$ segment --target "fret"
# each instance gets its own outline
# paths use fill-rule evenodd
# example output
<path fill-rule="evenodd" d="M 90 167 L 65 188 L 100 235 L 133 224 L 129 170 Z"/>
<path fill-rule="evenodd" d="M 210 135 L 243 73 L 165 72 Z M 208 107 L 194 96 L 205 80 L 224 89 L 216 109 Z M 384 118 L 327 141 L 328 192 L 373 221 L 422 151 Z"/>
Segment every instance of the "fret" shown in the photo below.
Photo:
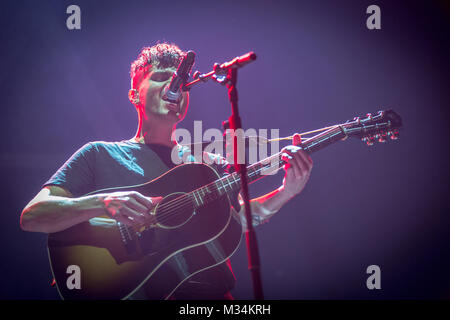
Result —
<path fill-rule="evenodd" d="M 263 173 L 264 169 L 268 167 L 267 164 L 264 163 L 260 163 L 255 169 L 255 173 L 253 179 L 253 181 L 259 179 L 262 175 L 263 177 L 262 171 Z"/>
<path fill-rule="evenodd" d="M 259 165 L 256 171 L 255 178 L 256 179 L 262 176 L 262 172 L 267 168 L 270 167 L 270 161 L 268 158 L 267 161 L 259 164 Z"/>
<path fill-rule="evenodd" d="M 230 175 L 228 175 L 228 177 L 227 175 L 225 179 L 226 181 L 225 186 L 229 186 L 230 188 L 229 192 L 230 191 L 232 190 L 232 189 L 230 185 L 229 178 Z M 228 192 L 226 189 L 225 187 L 225 191 Z"/>
<path fill-rule="evenodd" d="M 194 195 L 196 191 L 197 193 L 197 195 L 200 200 L 202 206 L 204 204 L 201 194 L 199 193 L 199 189 L 195 190 L 194 191 Z"/>
<path fill-rule="evenodd" d="M 309 140 L 302 146 L 305 151 L 309 153 L 312 153 L 321 149 L 347 136 L 347 133 L 343 131 L 344 130 L 340 127 L 330 129 L 323 133 L 317 135 Z"/>
<path fill-rule="evenodd" d="M 235 177 L 233 177 L 234 183 L 235 183 L 238 188 L 239 186 L 240 179 L 236 179 L 239 178 L 237 176 L 239 175 L 236 174 L 231 175 Z"/>
<path fill-rule="evenodd" d="M 205 203 L 206 201 L 206 195 L 204 189 L 204 187 L 202 187 L 198 189 L 198 194 L 199 192 L 202 202 Z"/>
<path fill-rule="evenodd" d="M 360 120 L 332 127 L 308 139 L 302 143 L 301 148 L 309 154 L 317 151 L 329 145 L 345 138 L 351 135 L 356 135 L 353 131 L 367 133 L 372 130 L 378 131 L 381 128 L 393 126 L 391 122 L 370 124 L 370 123 L 363 123 L 361 129 Z M 234 172 L 209 184 L 191 192 L 196 205 L 198 207 L 210 202 L 225 194 L 229 193 L 240 188 L 242 183 L 240 174 Z M 279 152 L 258 162 L 248 166 L 246 174 L 249 184 L 265 176 L 276 172 L 286 163 L 281 157 L 281 153 Z M 369 119 L 364 121 L 373 121 Z M 356 129 L 352 127 L 357 126 Z"/>
<path fill-rule="evenodd" d="M 223 178 L 219 179 L 216 183 L 216 185 L 218 185 L 217 188 L 219 192 L 219 195 L 222 195 L 223 194 L 220 190 L 221 187 L 220 187 L 217 182 L 221 182 L 220 183 L 222 186 L 223 189 L 224 187 L 224 192 L 226 193 L 225 187 L 223 183 Z"/>
<path fill-rule="evenodd" d="M 195 194 L 195 189 L 192 193 L 194 197 L 197 207 L 199 206 L 199 203 L 197 198 Z"/>
<path fill-rule="evenodd" d="M 258 167 L 256 171 L 255 172 L 255 179 L 257 179 L 262 176 L 262 172 L 268 167 L 267 163 L 261 163 Z M 270 163 L 269 161 L 268 163 Z"/>
<path fill-rule="evenodd" d="M 204 191 L 202 186 L 201 188 L 197 189 L 199 191 L 197 191 L 202 202 L 204 202 L 204 194 L 205 196 Z"/>
<path fill-rule="evenodd" d="M 248 175 L 250 179 L 249 180 L 253 181 L 255 178 L 259 176 L 259 173 L 256 171 L 263 166 L 259 163 L 257 163 L 249 167 L 248 173 L 249 171 L 249 174 Z"/>
<path fill-rule="evenodd" d="M 264 159 L 257 163 L 253 164 L 253 165 L 248 167 L 248 174 L 249 182 L 252 182 L 264 176 L 262 173 L 265 169 L 270 170 L 274 168 L 279 168 L 280 163 L 281 165 L 280 153 L 265 159 Z"/>
<path fill-rule="evenodd" d="M 234 173 L 230 175 L 229 178 L 230 182 L 229 180 L 230 189 L 233 190 L 234 190 L 235 183 L 235 179 L 236 173 Z"/>
<path fill-rule="evenodd" d="M 211 197 L 210 193 L 211 193 L 209 188 L 208 185 L 206 185 L 202 188 L 203 190 L 204 196 L 204 200 L 207 204 L 208 203 L 208 199 L 209 201 Z M 211 200 L 213 200 L 212 198 Z"/>
<path fill-rule="evenodd" d="M 235 172 L 210 183 L 214 186 L 213 190 L 209 189 L 208 185 L 202 187 L 196 190 L 192 191 L 193 198 L 197 207 L 199 207 L 223 195 L 238 189 L 241 185 L 240 173 Z M 263 172 L 271 172 L 279 169 L 285 163 L 281 158 L 281 153 L 277 153 L 247 167 L 247 177 L 249 183 L 254 182 L 264 176 Z M 343 133 L 341 129 L 333 129 L 329 131 L 318 135 L 305 142 L 302 147 L 306 152 L 311 153 L 338 140 Z"/>

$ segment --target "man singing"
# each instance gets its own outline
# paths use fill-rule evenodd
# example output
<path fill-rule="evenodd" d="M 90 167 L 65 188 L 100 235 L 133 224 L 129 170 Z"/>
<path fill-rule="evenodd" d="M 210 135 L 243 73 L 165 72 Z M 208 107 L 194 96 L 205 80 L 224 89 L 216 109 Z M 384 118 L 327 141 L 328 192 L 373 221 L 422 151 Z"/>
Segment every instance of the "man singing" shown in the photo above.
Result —
<path fill-rule="evenodd" d="M 135 185 L 145 183 L 161 175 L 174 166 L 171 156 L 173 148 L 177 148 L 179 156 L 185 159 L 187 148 L 178 145 L 173 134 L 177 124 L 185 117 L 189 103 L 189 92 L 183 92 L 178 102 L 169 102 L 164 99 L 164 91 L 169 85 L 173 74 L 186 54 L 173 44 L 162 43 L 143 48 L 138 57 L 131 65 L 131 87 L 128 97 L 138 113 L 137 132 L 133 138 L 116 142 L 95 141 L 85 144 L 44 184 L 42 189 L 27 205 L 21 214 L 20 223 L 22 229 L 26 231 L 49 233 L 62 231 L 93 218 L 106 215 L 120 223 L 130 226 L 145 223 L 156 223 L 156 218 L 150 213 L 163 197 L 149 197 L 134 191 L 125 191 L 87 195 L 91 191 L 114 187 Z M 312 159 L 298 146 L 301 141 L 299 135 L 294 135 L 293 144 L 283 149 L 283 155 L 285 175 L 281 187 L 263 196 L 250 200 L 254 226 L 266 221 L 291 199 L 302 191 L 309 178 L 312 167 Z M 175 292 L 171 297 L 177 299 L 232 299 L 230 292 L 235 282 L 229 263 L 224 263 L 189 277 Z M 213 167 L 221 174 L 225 175 L 226 162 L 221 156 L 210 154 L 214 161 Z M 244 216 L 244 208 L 232 199 L 234 214 L 238 218 Z M 144 290 L 130 298 L 147 298 Z M 245 225 L 244 218 L 240 218 L 241 223 Z"/>

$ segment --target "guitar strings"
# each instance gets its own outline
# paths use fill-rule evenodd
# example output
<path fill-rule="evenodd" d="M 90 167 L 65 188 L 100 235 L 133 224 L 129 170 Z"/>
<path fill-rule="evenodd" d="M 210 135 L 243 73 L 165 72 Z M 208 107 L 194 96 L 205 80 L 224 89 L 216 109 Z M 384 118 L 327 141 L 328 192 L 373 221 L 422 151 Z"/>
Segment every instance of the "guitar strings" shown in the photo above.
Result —
<path fill-rule="evenodd" d="M 232 184 L 237 182 L 240 183 L 240 177 L 236 177 L 237 173 L 231 174 L 192 191 L 190 193 L 184 194 L 174 199 L 162 204 L 160 209 L 157 210 L 158 216 L 158 222 L 162 223 L 169 220 L 175 216 L 181 214 L 187 206 L 192 207 L 195 200 L 198 206 L 199 205 L 195 191 L 201 198 L 200 189 L 206 188 L 207 190 L 212 188 L 212 192 L 218 191 L 222 188 L 226 191 L 226 186 L 227 185 L 231 188 L 230 191 L 233 189 Z M 278 153 L 266 159 L 266 161 L 271 160 L 269 167 L 262 165 L 260 162 L 249 167 L 250 170 L 254 170 L 248 175 L 251 177 L 258 174 L 264 170 L 270 170 L 274 168 L 279 167 L 280 163 L 280 158 L 279 160 L 280 153 Z M 331 129 L 330 131 L 321 138 L 326 140 L 336 133 Z M 207 195 L 208 193 L 203 192 L 203 196 L 206 201 L 203 201 L 202 204 L 208 201 Z M 305 144 L 310 144 L 316 136 L 305 141 Z M 274 165 L 272 159 L 272 158 L 278 157 L 278 160 Z M 223 186 L 217 185 L 219 180 Z M 328 127 L 328 128 L 332 129 L 338 126 Z M 230 182 L 231 177 L 234 181 Z M 256 164 L 256 169 L 253 168 Z M 226 180 L 226 185 L 223 184 Z M 315 131 L 321 131 L 320 129 Z"/>
<path fill-rule="evenodd" d="M 163 204 L 165 206 L 157 212 L 163 212 L 168 210 L 170 211 L 174 209 L 173 205 L 178 204 L 181 202 L 184 202 L 184 200 L 189 200 L 189 202 L 195 201 L 191 196 L 197 197 L 193 192 L 197 192 L 198 196 L 202 197 L 200 190 L 204 188 L 212 191 L 213 192 L 217 191 L 223 188 L 225 192 L 228 185 L 232 190 L 232 184 L 240 181 L 240 176 L 236 173 L 232 173 L 232 174 L 212 182 L 204 186 L 194 190 L 187 194 L 183 195 Z M 256 169 L 249 167 L 250 171 L 249 175 L 254 175 L 258 173 L 266 167 L 263 166 L 256 166 Z M 202 192 L 206 200 L 208 200 L 207 195 L 212 192 Z M 222 186 L 217 183 L 220 181 Z M 230 178 L 233 178 L 233 181 L 230 181 Z M 279 156 L 277 155 L 271 156 L 273 157 Z M 227 181 L 226 184 L 222 180 Z M 278 161 L 275 165 L 278 165 Z M 196 201 L 196 202 L 198 206 L 198 201 Z"/>
<path fill-rule="evenodd" d="M 208 188 L 213 187 L 213 192 L 218 190 L 222 187 L 217 186 L 217 182 L 221 180 L 222 186 L 226 192 L 226 188 L 222 181 L 223 180 L 228 180 L 227 185 L 231 187 L 231 183 L 229 181 L 230 178 L 238 174 L 234 173 L 210 183 L 207 185 L 199 188 L 168 202 L 162 205 L 166 206 L 157 211 L 161 217 L 160 221 L 166 221 L 175 215 L 177 215 L 180 213 L 177 209 L 181 208 L 184 209 L 186 205 L 191 206 L 193 201 L 192 196 L 196 192 L 201 196 L 199 193 L 199 190 L 206 187 Z M 261 164 L 261 162 L 258 163 L 249 167 L 250 170 L 254 169 L 250 174 L 259 174 L 263 170 L 270 170 L 274 168 L 279 167 L 280 163 L 280 153 L 278 153 L 266 159 L 267 162 L 270 159 L 271 166 L 267 167 Z M 322 137 L 322 141 L 327 139 L 336 134 L 333 129 Z M 312 144 L 312 140 L 318 136 L 317 134 L 315 137 L 309 139 L 304 143 L 308 145 Z M 278 158 L 276 163 L 274 165 L 272 159 L 274 158 Z M 240 176 L 233 182 L 240 182 Z M 334 129 L 339 128 L 336 126 L 335 126 L 329 128 Z M 203 192 L 205 199 L 207 193 Z M 310 146 L 304 146 L 307 148 Z M 253 167 L 257 165 L 255 169 Z"/>
<path fill-rule="evenodd" d="M 230 192 L 233 188 L 232 183 L 240 183 L 240 177 L 235 177 L 238 173 L 234 173 L 212 182 L 206 185 L 174 199 L 162 204 L 158 212 L 160 216 L 159 222 L 163 223 L 176 215 L 181 214 L 187 205 L 193 206 L 193 195 L 198 206 L 198 201 L 195 192 L 201 197 L 200 191 L 204 188 L 209 191 L 212 186 L 213 192 L 218 191 L 220 197 L 220 190 L 222 187 L 227 194 L 226 185 L 230 186 Z M 345 127 L 347 133 L 352 129 L 347 127 L 352 123 L 344 123 L 346 124 L 336 125 L 300 134 L 301 136 L 321 131 L 323 135 L 321 140 L 316 141 L 321 134 L 308 138 L 302 142 L 302 145 L 306 145 L 306 149 L 310 148 L 313 143 L 314 142 L 320 143 L 336 135 L 335 129 L 341 130 Z M 276 155 L 269 157 L 271 165 L 267 167 L 261 163 L 261 161 L 253 165 L 249 166 L 249 171 L 254 170 L 248 174 L 251 179 L 255 175 L 259 175 L 264 170 L 272 170 L 274 167 L 279 169 L 282 161 L 280 158 L 280 153 L 276 154 Z M 277 141 L 292 139 L 293 135 L 288 137 L 268 140 L 269 142 L 273 141 Z M 208 202 L 208 196 L 210 192 L 203 192 L 203 196 L 206 201 L 202 201 L 202 205 Z M 274 165 L 271 157 L 278 157 L 278 160 Z M 217 185 L 220 180 L 222 186 Z M 233 177 L 233 181 L 229 181 L 231 177 Z M 327 130 L 328 128 L 329 132 L 322 132 Z M 225 180 L 227 184 L 223 184 Z M 140 227 L 145 226 L 145 224 L 140 226 Z M 135 231 L 134 227 L 131 228 Z M 212 199 L 217 199 L 213 197 Z"/>
<path fill-rule="evenodd" d="M 183 212 L 183 210 L 187 205 L 192 206 L 193 200 L 189 193 L 179 197 L 169 202 L 165 203 L 165 207 L 160 209 L 161 211 L 156 210 L 160 214 L 160 218 L 158 218 L 158 222 L 162 222 L 167 221 L 176 215 L 178 215 Z M 272 164 L 268 167 L 264 166 L 259 167 L 250 173 L 249 172 L 249 176 L 252 177 L 259 174 L 263 170 L 268 170 L 279 167 L 279 162 Z M 213 187 L 213 191 L 216 191 L 223 187 L 217 186 L 216 182 L 219 180 L 217 180 L 207 185 Z M 237 177 L 238 180 L 234 179 L 234 182 L 240 182 L 240 177 Z M 223 179 L 229 180 L 230 175 Z M 233 188 L 230 183 L 227 184 L 232 188 Z M 235 172 L 231 175 L 237 175 Z"/>
<path fill-rule="evenodd" d="M 224 182 L 225 180 L 230 188 L 230 192 L 233 188 L 232 183 L 240 183 L 240 177 L 235 178 L 237 174 L 236 172 L 227 176 L 217 180 L 181 196 L 162 204 L 160 210 L 158 212 L 160 217 L 157 222 L 162 222 L 167 221 L 176 215 L 181 214 L 187 205 L 196 207 L 193 205 L 194 197 L 198 207 L 199 204 L 194 192 L 197 192 L 198 196 L 201 198 L 200 190 L 204 189 L 208 190 L 212 187 L 213 192 L 218 191 L 222 188 L 227 192 Z M 279 168 L 280 162 L 280 153 L 277 153 L 276 155 L 269 157 L 271 165 L 267 167 L 259 162 L 249 167 L 249 169 L 253 171 L 248 174 L 250 178 L 255 175 L 259 175 L 262 170 L 270 170 L 277 167 Z M 321 140 L 315 142 L 319 143 L 328 139 L 337 134 L 335 129 L 341 130 L 342 127 L 347 127 L 351 123 L 344 123 L 346 124 L 332 126 L 324 128 L 301 134 L 302 135 L 316 132 L 320 132 L 329 129 L 329 132 L 322 133 Z M 321 134 L 315 136 L 310 138 L 303 142 L 303 144 L 308 145 L 305 149 L 310 148 L 313 143 Z M 206 201 L 202 201 L 202 205 L 208 202 L 208 196 L 210 192 L 203 192 L 203 196 Z M 278 161 L 274 164 L 271 158 L 278 157 Z M 220 180 L 222 187 L 217 184 Z M 229 182 L 232 176 L 234 181 Z M 278 140 L 285 140 L 286 138 L 281 138 Z M 348 131 L 350 128 L 346 128 Z M 292 138 L 292 136 L 287 138 Z"/>
<path fill-rule="evenodd" d="M 314 130 L 306 132 L 300 133 L 298 134 L 302 137 L 313 133 L 322 132 L 326 130 L 332 129 L 337 127 L 341 125 L 332 125 L 334 126 L 330 126 Z M 275 141 L 292 140 L 294 136 L 295 135 L 293 135 L 289 136 L 280 138 L 269 139 L 266 141 L 270 142 Z M 307 140 L 312 139 L 310 138 L 305 138 L 307 142 Z"/>
<path fill-rule="evenodd" d="M 183 212 L 183 210 L 187 205 L 192 206 L 193 199 L 187 194 L 171 201 L 177 200 L 175 208 L 173 203 L 165 203 L 171 205 L 166 207 L 160 212 L 161 218 L 158 219 L 158 222 L 162 223 Z M 257 174 L 262 170 L 267 167 L 261 167 L 248 174 L 253 176 Z M 216 185 L 217 180 L 209 184 L 209 186 L 214 186 L 213 190 L 217 191 L 221 188 Z M 226 176 L 224 180 L 229 180 L 230 176 Z M 271 167 L 275 167 L 278 165 L 276 164 Z M 179 198 L 183 198 L 180 202 Z M 231 184 L 227 184 L 231 187 Z"/>
<path fill-rule="evenodd" d="M 191 194 L 198 191 L 201 187 L 187 194 L 185 194 L 164 204 L 165 206 L 161 208 L 158 212 L 160 217 L 157 222 L 161 222 L 167 221 L 176 215 L 179 215 L 187 205 L 192 206 L 193 199 Z M 271 160 L 271 164 L 269 167 L 265 166 L 260 163 L 250 166 L 250 170 L 254 170 L 248 175 L 255 175 L 259 173 L 264 170 L 270 170 L 279 167 L 280 163 L 280 152 L 266 159 L 266 161 L 273 159 L 271 158 L 277 157 L 278 161 L 274 163 Z M 203 187 L 213 187 L 213 191 L 216 191 L 223 187 L 226 192 L 226 188 L 222 181 L 223 180 L 228 180 L 227 185 L 231 187 L 230 178 L 236 175 L 236 173 L 234 173 L 225 177 L 210 183 Z M 323 137 L 321 137 L 327 139 L 330 134 L 330 136 L 334 134 L 334 132 L 331 132 Z M 216 184 L 220 180 L 223 186 L 221 187 Z M 234 179 L 236 183 L 236 181 L 240 182 L 240 177 L 237 177 L 238 180 Z M 312 138 L 307 141 L 311 142 Z M 257 165 L 255 170 L 254 166 Z"/>
<path fill-rule="evenodd" d="M 212 182 L 206 185 L 192 191 L 188 194 L 183 195 L 163 204 L 167 206 L 171 204 L 175 204 L 179 200 L 183 200 L 184 197 L 192 193 L 196 197 L 194 193 L 196 191 L 201 197 L 200 190 L 204 188 L 210 189 L 211 185 L 216 189 L 212 191 L 216 191 L 223 187 L 226 192 L 226 187 L 221 180 L 230 180 L 228 179 L 233 176 L 234 173 L 227 176 Z M 331 126 L 307 132 L 302 133 L 299 135 L 305 135 L 317 132 L 320 132 L 328 129 L 337 127 L 336 124 L 335 126 Z M 263 160 L 269 161 L 269 159 L 272 164 L 272 158 L 279 158 L 280 153 L 271 156 Z M 302 143 L 307 144 L 313 138 L 308 138 Z M 293 136 L 289 136 L 291 137 L 280 138 L 280 140 L 292 139 Z M 217 187 L 217 181 L 221 181 L 222 187 Z M 260 162 L 251 166 L 248 168 L 254 167 L 252 166 L 262 163 Z M 278 139 L 270 139 L 269 141 L 275 141 Z M 262 166 L 259 170 L 262 170 L 266 167 Z M 203 192 L 203 194 L 205 197 L 208 193 Z M 228 181 L 227 184 L 229 186 L 232 184 Z M 276 162 L 276 166 L 280 165 Z M 266 169 L 273 169 L 271 167 Z M 170 210 L 173 208 L 167 208 Z"/>
<path fill-rule="evenodd" d="M 235 172 L 231 174 L 217 180 L 213 181 L 206 185 L 196 189 L 187 194 L 185 194 L 170 201 L 162 204 L 166 206 L 179 202 L 176 200 L 183 200 L 184 197 L 193 195 L 195 198 L 194 192 L 196 192 L 199 197 L 203 196 L 207 196 L 210 192 L 200 192 L 201 189 L 206 189 L 214 191 L 217 191 L 222 188 L 226 191 L 227 186 L 231 186 L 236 180 L 236 176 L 240 176 Z M 249 167 L 249 171 L 253 171 L 250 173 L 258 173 L 255 168 L 259 168 L 259 166 L 255 166 L 256 164 Z M 279 154 L 274 155 L 270 157 L 272 158 L 276 158 Z M 219 180 L 221 183 L 220 185 L 218 184 Z M 231 182 L 231 178 L 233 178 L 232 180 Z M 260 163 L 257 164 L 260 165 Z M 226 183 L 223 182 L 226 181 Z"/>

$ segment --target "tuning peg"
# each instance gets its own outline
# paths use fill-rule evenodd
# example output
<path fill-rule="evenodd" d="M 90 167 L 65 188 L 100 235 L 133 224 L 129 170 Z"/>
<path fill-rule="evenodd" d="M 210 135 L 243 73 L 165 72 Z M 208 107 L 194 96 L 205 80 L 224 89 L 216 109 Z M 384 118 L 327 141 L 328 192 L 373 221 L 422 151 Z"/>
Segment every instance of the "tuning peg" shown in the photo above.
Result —
<path fill-rule="evenodd" d="M 397 140 L 399 137 L 399 133 L 396 129 L 396 131 L 390 131 L 388 132 L 388 136 L 389 136 L 391 140 Z"/>
<path fill-rule="evenodd" d="M 375 137 L 378 141 L 378 142 L 382 143 L 386 142 L 386 133 L 379 133 L 381 134 L 377 134 Z"/>
<path fill-rule="evenodd" d="M 221 68 L 219 62 L 218 64 L 217 62 L 213 64 L 213 69 L 216 74 L 220 74 L 223 73 L 223 69 Z"/>
<path fill-rule="evenodd" d="M 362 141 L 366 143 L 368 146 L 372 146 L 374 144 L 375 138 L 372 136 L 368 136 L 363 138 L 362 137 Z"/>

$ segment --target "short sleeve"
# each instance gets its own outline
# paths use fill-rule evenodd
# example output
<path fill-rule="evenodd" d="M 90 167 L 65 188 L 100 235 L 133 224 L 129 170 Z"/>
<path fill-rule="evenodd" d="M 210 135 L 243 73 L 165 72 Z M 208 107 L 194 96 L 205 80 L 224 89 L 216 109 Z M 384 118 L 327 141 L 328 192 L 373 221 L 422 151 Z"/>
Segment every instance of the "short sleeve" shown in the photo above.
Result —
<path fill-rule="evenodd" d="M 94 186 L 95 178 L 94 174 L 95 160 L 95 148 L 92 143 L 87 143 L 75 152 L 56 172 L 48 181 L 43 184 L 43 187 L 51 185 L 59 186 L 64 188 L 71 192 L 76 198 L 94 190 Z"/>

